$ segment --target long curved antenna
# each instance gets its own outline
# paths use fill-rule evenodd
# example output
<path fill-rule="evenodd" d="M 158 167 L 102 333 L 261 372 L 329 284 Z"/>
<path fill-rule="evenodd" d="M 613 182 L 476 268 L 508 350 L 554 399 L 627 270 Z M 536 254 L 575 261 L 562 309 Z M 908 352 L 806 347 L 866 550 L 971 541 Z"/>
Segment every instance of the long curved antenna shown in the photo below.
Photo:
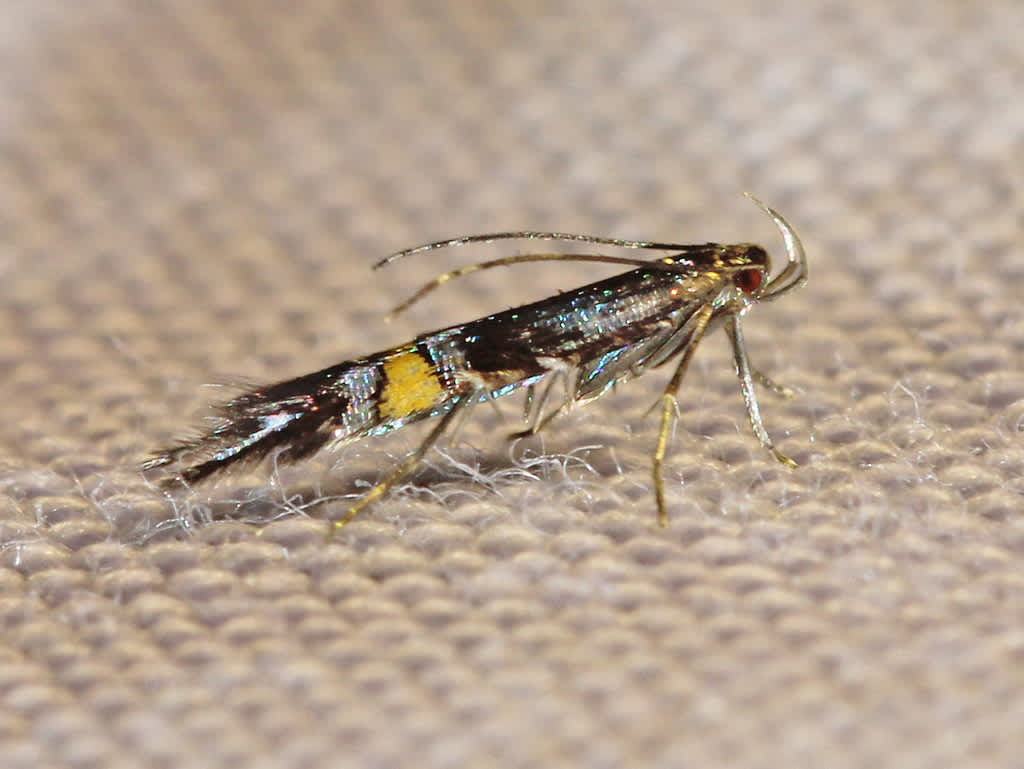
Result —
<path fill-rule="evenodd" d="M 758 301 L 771 301 L 806 283 L 808 275 L 808 267 L 806 255 L 802 244 L 796 232 L 783 216 L 750 193 L 743 193 L 773 219 L 782 234 L 788 258 L 788 263 L 782 272 L 767 284 L 763 293 L 758 297 Z"/>
<path fill-rule="evenodd" d="M 639 267 L 658 267 L 660 260 L 647 260 L 596 254 L 545 253 L 547 254 L 530 254 L 510 256 L 461 267 L 442 274 L 424 285 L 407 299 L 392 309 L 388 314 L 388 319 L 393 318 L 450 280 L 483 270 L 525 262 L 556 261 L 575 261 L 625 265 Z M 667 261 L 664 266 L 668 268 L 672 263 Z"/>
<path fill-rule="evenodd" d="M 462 237 L 434 242 L 396 252 L 378 261 L 372 269 L 378 269 L 400 259 L 423 252 L 475 243 L 488 243 L 500 240 L 549 240 L 585 243 L 639 249 L 671 251 L 686 248 L 686 244 L 663 243 L 596 236 L 580 234 L 534 231 L 510 231 L 510 232 L 483 234 Z"/>
<path fill-rule="evenodd" d="M 535 231 L 515 231 L 476 235 L 435 242 L 395 252 L 376 263 L 372 269 L 379 269 L 407 256 L 434 250 L 476 243 L 486 243 L 502 240 L 554 240 L 580 242 L 627 248 L 684 252 L 699 247 L 692 244 L 664 243 L 613 238 L 579 234 Z M 392 319 L 450 280 L 483 270 L 525 262 L 556 261 L 572 261 L 657 267 L 661 260 L 645 260 L 596 254 L 543 253 L 509 256 L 470 265 L 444 273 L 424 285 L 411 296 L 391 310 L 387 317 Z M 800 240 L 795 231 L 780 214 L 750 193 L 743 193 L 774 219 L 782 233 L 788 257 L 787 265 L 781 273 L 768 283 L 758 300 L 772 300 L 806 283 L 808 269 L 806 256 Z M 674 260 L 666 258 L 666 268 L 674 264 Z"/>

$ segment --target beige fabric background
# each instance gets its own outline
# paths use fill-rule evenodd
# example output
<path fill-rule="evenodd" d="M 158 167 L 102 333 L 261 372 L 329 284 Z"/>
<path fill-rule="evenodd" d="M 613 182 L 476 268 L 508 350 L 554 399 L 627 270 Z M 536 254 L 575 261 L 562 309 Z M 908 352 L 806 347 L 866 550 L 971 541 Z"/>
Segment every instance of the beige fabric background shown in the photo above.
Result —
<path fill-rule="evenodd" d="M 626 767 L 1018 767 L 1024 714 L 1024 381 L 1020 180 L 1024 177 L 1024 7 L 1018 2 L 569 2 L 39 2 L 0 10 L 0 363 L 0 764 L 6 767 Z M 642 417 L 668 376 L 654 373 L 556 423 L 543 439 L 506 445 L 521 406 L 511 398 L 506 426 L 487 408 L 409 484 L 326 545 L 323 524 L 423 434 L 420 428 L 324 456 L 282 473 L 260 466 L 191 495 L 164 497 L 136 472 L 140 456 L 187 429 L 223 391 L 206 383 L 289 377 L 607 274 L 594 266 L 516 267 L 456 284 L 389 326 L 382 313 L 439 270 L 522 247 L 431 255 L 376 274 L 368 266 L 391 250 L 452 235 L 529 226 L 682 241 L 753 240 L 781 252 L 774 226 L 739 194 L 748 188 L 782 210 L 804 236 L 813 272 L 807 289 L 747 316 L 748 343 L 759 366 L 803 392 L 790 402 L 761 396 L 767 426 L 802 467 L 779 468 L 750 435 L 722 333 L 706 340 L 688 377 L 668 473 L 671 527 L 656 527 L 648 466 L 657 420 Z"/>

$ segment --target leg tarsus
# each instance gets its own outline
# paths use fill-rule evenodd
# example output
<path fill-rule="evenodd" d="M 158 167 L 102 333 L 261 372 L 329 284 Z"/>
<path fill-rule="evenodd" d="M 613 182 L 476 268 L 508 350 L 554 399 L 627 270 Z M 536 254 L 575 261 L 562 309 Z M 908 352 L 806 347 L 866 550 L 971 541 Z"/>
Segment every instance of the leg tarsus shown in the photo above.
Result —
<path fill-rule="evenodd" d="M 327 538 L 329 542 L 347 523 L 352 520 L 364 509 L 385 495 L 388 490 L 416 468 L 427 452 L 437 441 L 445 430 L 449 427 L 456 416 L 466 410 L 476 399 L 475 395 L 463 395 L 441 419 L 416 450 L 409 455 L 383 479 L 352 505 L 341 518 L 331 522 Z"/>
<path fill-rule="evenodd" d="M 795 396 L 796 392 L 793 388 L 780 384 L 758 369 L 751 367 L 751 374 L 754 380 L 764 387 L 780 397 L 787 398 L 791 398 Z"/>
<path fill-rule="evenodd" d="M 526 429 L 510 433 L 507 437 L 509 441 L 534 436 L 547 426 L 556 416 L 569 407 L 572 402 L 575 388 L 572 377 L 563 370 L 556 370 L 551 373 L 542 393 L 534 406 L 533 402 L 536 391 L 535 385 L 531 385 L 527 390 L 526 419 L 531 422 Z M 565 386 L 565 396 L 563 402 L 546 415 L 543 414 L 544 407 L 550 399 L 555 385 L 559 379 L 563 379 Z"/>
<path fill-rule="evenodd" d="M 677 410 L 677 400 L 674 393 L 667 392 L 662 395 L 662 418 L 655 450 L 652 460 L 652 471 L 659 525 L 664 528 L 668 526 L 668 518 L 665 500 L 662 468 L 667 448 L 672 422 Z"/>
<path fill-rule="evenodd" d="M 563 404 L 553 410 L 547 415 L 530 426 L 525 430 L 513 432 L 508 435 L 508 440 L 513 440 L 530 437 L 537 434 L 542 430 L 557 416 L 565 409 L 565 405 Z"/>
<path fill-rule="evenodd" d="M 795 468 L 799 466 L 797 462 L 781 452 L 773 446 L 770 449 L 775 458 L 782 464 L 791 468 Z"/>
<path fill-rule="evenodd" d="M 776 448 L 763 423 L 753 383 L 754 373 L 750 365 L 745 346 L 739 315 L 734 315 L 728 319 L 725 329 L 732 343 L 734 362 L 752 430 L 762 446 L 770 452 L 781 463 L 789 467 L 796 467 L 797 463 Z"/>

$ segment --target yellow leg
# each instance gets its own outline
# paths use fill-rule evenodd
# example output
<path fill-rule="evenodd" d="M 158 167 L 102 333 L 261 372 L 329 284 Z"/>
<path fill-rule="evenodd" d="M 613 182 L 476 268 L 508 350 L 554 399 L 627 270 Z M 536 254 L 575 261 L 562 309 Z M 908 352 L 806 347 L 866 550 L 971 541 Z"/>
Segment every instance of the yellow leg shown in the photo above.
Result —
<path fill-rule="evenodd" d="M 465 411 L 475 400 L 475 396 L 462 396 L 441 419 L 416 450 L 404 460 L 385 478 L 379 482 L 368 492 L 353 504 L 343 516 L 332 523 L 327 537 L 329 541 L 348 523 L 352 520 L 364 509 L 385 495 L 390 488 L 415 469 L 427 452 L 437 441 L 457 415 Z"/>
<path fill-rule="evenodd" d="M 777 382 L 770 377 L 759 370 L 751 368 L 751 372 L 754 380 L 777 395 L 784 398 L 791 398 L 795 396 L 796 392 L 791 388 Z"/>
<path fill-rule="evenodd" d="M 696 312 L 688 322 L 693 324 L 693 330 L 682 349 L 682 356 L 672 377 L 668 384 L 662 397 L 662 418 L 656 446 L 653 456 L 652 469 L 659 524 L 664 527 L 668 525 L 668 517 L 665 502 L 662 470 L 673 419 L 678 405 L 676 394 L 698 343 L 704 335 L 714 310 L 710 305 L 706 305 Z"/>

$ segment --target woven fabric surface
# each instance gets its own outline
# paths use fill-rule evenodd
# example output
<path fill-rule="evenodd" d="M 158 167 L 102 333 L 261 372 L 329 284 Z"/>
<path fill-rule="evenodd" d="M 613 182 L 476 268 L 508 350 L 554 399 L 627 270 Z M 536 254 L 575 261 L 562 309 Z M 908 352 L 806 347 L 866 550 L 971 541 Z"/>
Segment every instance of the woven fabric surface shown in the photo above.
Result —
<path fill-rule="evenodd" d="M 7 767 L 780 767 L 1019 767 L 1024 703 L 1024 330 L 1021 180 L 1024 176 L 1024 5 L 1018 2 L 520 2 L 38 2 L 0 10 L 0 663 L 0 763 Z M 610 274 L 596 265 L 522 265 L 456 281 L 389 324 L 385 312 L 443 269 L 527 249 L 520 243 L 427 254 L 373 273 L 371 263 L 394 250 L 453 235 L 530 228 L 685 242 L 762 242 L 781 263 L 783 248 L 773 223 L 740 195 L 749 189 L 781 211 L 802 235 L 811 263 L 807 287 L 745 316 L 747 344 L 756 365 L 799 392 L 793 399 L 760 396 L 766 427 L 800 467 L 778 465 L 750 433 L 724 333 L 704 339 L 685 381 L 665 475 L 670 526 L 657 527 L 650 470 L 658 418 L 645 415 L 671 374 L 659 369 L 556 421 L 539 437 L 511 443 L 522 401 L 476 410 L 456 443 L 442 443 L 416 475 L 326 543 L 326 524 L 425 436 L 426 425 L 326 453 L 292 468 L 251 467 L 190 493 L 163 494 L 138 471 L 146 454 L 189 430 L 236 385 L 291 377 Z"/>

